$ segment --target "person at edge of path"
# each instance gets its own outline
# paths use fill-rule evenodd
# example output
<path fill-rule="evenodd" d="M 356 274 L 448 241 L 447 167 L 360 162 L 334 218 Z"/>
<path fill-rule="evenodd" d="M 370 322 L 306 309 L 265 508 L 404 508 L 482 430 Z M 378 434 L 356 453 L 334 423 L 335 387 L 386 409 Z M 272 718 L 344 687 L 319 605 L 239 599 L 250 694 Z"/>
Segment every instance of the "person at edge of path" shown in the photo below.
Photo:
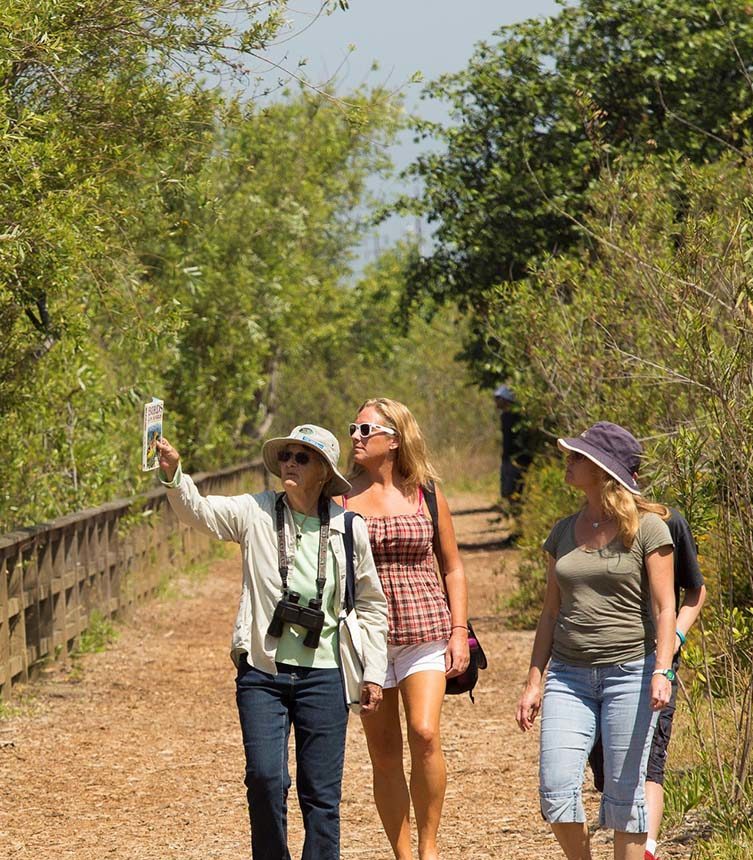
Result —
<path fill-rule="evenodd" d="M 648 811 L 648 835 L 644 860 L 659 860 L 656 856 L 657 843 L 664 811 L 664 795 L 663 788 L 668 747 L 671 737 L 677 697 L 677 673 L 679 668 L 681 651 L 690 630 L 697 620 L 706 598 L 706 589 L 703 576 L 698 564 L 697 547 L 688 523 L 679 511 L 669 507 L 669 519 L 666 521 L 674 544 L 674 591 L 677 614 L 674 657 L 672 667 L 674 675 L 670 703 L 660 712 L 654 733 L 647 766 L 646 783 L 646 800 Z M 602 793 L 604 784 L 603 761 L 603 751 L 599 737 L 589 757 L 596 789 Z M 682 603 L 679 597 L 682 590 Z"/>
<path fill-rule="evenodd" d="M 387 598 L 389 623 L 388 666 L 380 712 L 363 715 L 362 721 L 373 769 L 374 798 L 386 834 L 396 858 L 406 860 L 412 857 L 410 825 L 411 800 L 415 814 L 420 860 L 437 859 L 437 836 L 446 787 L 446 771 L 440 738 L 440 719 L 447 678 L 461 674 L 469 664 L 467 625 L 467 586 L 447 501 L 436 485 L 437 475 L 428 460 L 425 442 L 416 420 L 405 405 L 389 399 L 368 399 L 359 409 L 354 423 L 350 425 L 352 490 L 342 503 L 366 518 L 376 565 Z M 404 706 L 411 763 L 410 789 L 403 768 L 403 735 L 399 711 L 399 697 Z M 424 494 L 434 490 L 438 509 L 438 535 L 435 531 Z M 435 553 L 439 564 L 441 582 L 434 567 Z"/>
<path fill-rule="evenodd" d="M 523 473 L 532 460 L 526 440 L 527 435 L 520 427 L 520 415 L 515 405 L 516 399 L 512 389 L 506 385 L 499 385 L 494 392 L 495 403 L 500 413 L 501 443 L 500 498 L 509 500 L 518 497 L 522 489 Z"/>
<path fill-rule="evenodd" d="M 157 444 L 169 502 L 180 520 L 213 537 L 240 543 L 243 572 L 241 599 L 233 634 L 231 656 L 237 668 L 236 695 L 246 759 L 245 780 L 251 826 L 252 857 L 256 860 L 291 860 L 287 844 L 287 797 L 291 782 L 288 770 L 288 743 L 291 723 L 295 731 L 296 785 L 305 831 L 302 860 L 337 860 L 340 856 L 340 808 L 348 703 L 357 708 L 346 690 L 360 689 L 360 711 L 367 714 L 378 710 L 387 666 L 387 608 L 372 556 L 366 524 L 357 517 L 353 522 L 355 610 L 362 646 L 362 679 L 345 653 L 348 637 L 338 635 L 338 620 L 344 617 L 346 588 L 345 511 L 330 498 L 348 491 L 351 485 L 338 470 L 339 446 L 331 432 L 312 424 L 296 426 L 288 436 L 266 440 L 262 450 L 265 467 L 281 479 L 284 492 L 202 497 L 190 477 L 182 472 L 178 453 L 166 439 Z M 298 606 L 319 611 L 299 618 L 307 627 L 294 622 Z M 348 679 L 348 670 L 360 677 Z"/>
<path fill-rule="evenodd" d="M 542 613 L 537 627 L 527 681 L 515 714 L 520 729 L 529 731 L 541 709 L 540 756 L 540 799 L 542 812 L 568 860 L 591 860 L 590 842 L 581 795 L 586 760 L 599 734 L 603 740 L 605 785 L 600 808 L 600 825 L 614 830 L 614 860 L 643 860 L 648 826 L 645 793 L 646 765 L 657 716 L 670 700 L 675 614 L 673 599 L 673 542 L 664 518 L 668 509 L 641 497 L 635 477 L 643 448 L 628 430 L 609 422 L 597 422 L 579 437 L 558 439 L 558 446 L 567 453 L 566 482 L 583 493 L 586 501 L 580 511 L 557 522 L 543 546 L 548 554 L 547 584 Z M 548 668 L 542 701 L 541 683 L 548 662 Z"/>

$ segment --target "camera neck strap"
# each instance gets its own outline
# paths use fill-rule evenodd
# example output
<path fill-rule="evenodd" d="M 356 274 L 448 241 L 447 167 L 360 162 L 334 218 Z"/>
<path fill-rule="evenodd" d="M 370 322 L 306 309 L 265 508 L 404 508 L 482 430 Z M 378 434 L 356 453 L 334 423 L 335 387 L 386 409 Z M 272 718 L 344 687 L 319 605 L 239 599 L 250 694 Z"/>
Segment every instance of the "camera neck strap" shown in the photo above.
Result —
<path fill-rule="evenodd" d="M 321 602 L 326 581 L 326 565 L 330 523 L 329 518 L 329 502 L 324 496 L 320 496 L 318 504 L 318 512 L 320 520 L 319 543 L 319 550 L 317 564 L 317 576 L 316 581 L 317 595 L 316 599 Z M 288 594 L 288 576 L 289 572 L 287 551 L 285 537 L 285 520 L 284 515 L 285 501 L 285 493 L 278 495 L 276 506 L 276 518 L 278 549 L 278 565 L 284 593 Z"/>

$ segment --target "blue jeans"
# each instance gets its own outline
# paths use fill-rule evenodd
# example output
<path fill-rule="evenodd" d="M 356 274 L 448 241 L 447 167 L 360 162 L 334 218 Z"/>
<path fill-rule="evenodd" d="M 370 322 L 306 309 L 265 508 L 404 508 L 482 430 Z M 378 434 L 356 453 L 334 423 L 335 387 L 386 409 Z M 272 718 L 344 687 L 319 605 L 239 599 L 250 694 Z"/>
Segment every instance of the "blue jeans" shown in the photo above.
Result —
<path fill-rule="evenodd" d="M 348 712 L 344 700 L 342 682 L 339 669 L 306 668 L 277 664 L 278 674 L 274 676 L 251 667 L 244 656 L 239 665 L 236 683 L 236 694 L 246 758 L 246 783 L 251 827 L 252 856 L 257 860 L 291 860 L 287 845 L 287 797 L 291 782 L 288 770 L 288 745 L 291 723 L 295 733 L 297 770 L 296 785 L 305 831 L 302 860 L 339 860 L 340 818 L 339 810 Z"/>
<path fill-rule="evenodd" d="M 604 785 L 600 813 L 600 825 L 620 831 L 642 834 L 648 830 L 645 797 L 646 766 L 657 715 L 650 707 L 650 684 L 655 658 L 652 656 L 620 665 L 579 667 L 552 660 L 547 674 L 542 711 L 540 771 L 540 794 L 542 813 L 549 823 L 578 823 L 586 821 L 581 796 L 585 764 L 597 737 L 601 736 L 604 752 Z"/>

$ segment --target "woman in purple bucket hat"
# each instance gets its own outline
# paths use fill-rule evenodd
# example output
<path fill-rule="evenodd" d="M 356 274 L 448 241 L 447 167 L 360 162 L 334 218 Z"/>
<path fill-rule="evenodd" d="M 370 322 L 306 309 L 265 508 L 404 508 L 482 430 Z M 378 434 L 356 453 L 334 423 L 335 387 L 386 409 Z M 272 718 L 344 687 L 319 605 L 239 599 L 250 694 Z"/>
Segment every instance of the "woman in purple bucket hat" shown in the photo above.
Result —
<path fill-rule="evenodd" d="M 591 857 L 588 830 L 581 795 L 586 760 L 598 736 L 603 741 L 605 784 L 601 802 L 600 825 L 614 830 L 614 860 L 643 860 L 647 826 L 644 786 L 647 760 L 657 714 L 670 701 L 675 630 L 672 541 L 666 522 L 667 509 L 641 497 L 636 478 L 643 448 L 631 433 L 619 425 L 602 420 L 577 437 L 558 439 L 558 447 L 567 454 L 565 481 L 585 495 L 581 510 L 557 522 L 544 544 L 548 563 L 546 595 L 535 637 L 527 680 L 515 717 L 522 731 L 529 731 L 541 710 L 540 789 L 541 810 L 568 860 L 587 860 Z"/>

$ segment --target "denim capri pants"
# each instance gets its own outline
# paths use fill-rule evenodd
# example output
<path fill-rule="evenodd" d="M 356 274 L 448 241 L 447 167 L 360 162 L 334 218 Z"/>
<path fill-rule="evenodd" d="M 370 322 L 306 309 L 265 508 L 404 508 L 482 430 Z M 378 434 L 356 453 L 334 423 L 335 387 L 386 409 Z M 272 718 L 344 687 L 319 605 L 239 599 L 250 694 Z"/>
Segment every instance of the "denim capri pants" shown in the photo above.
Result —
<path fill-rule="evenodd" d="M 650 708 L 650 683 L 656 657 L 652 654 L 645 658 L 618 665 L 583 667 L 566 664 L 554 659 L 550 662 L 544 692 L 540 739 L 540 797 L 542 814 L 548 823 L 581 823 L 586 820 L 581 796 L 585 765 L 597 737 L 601 736 L 604 753 L 604 783 L 599 820 L 600 826 L 629 833 L 644 833 L 648 830 L 645 797 L 646 769 L 657 713 Z"/>

